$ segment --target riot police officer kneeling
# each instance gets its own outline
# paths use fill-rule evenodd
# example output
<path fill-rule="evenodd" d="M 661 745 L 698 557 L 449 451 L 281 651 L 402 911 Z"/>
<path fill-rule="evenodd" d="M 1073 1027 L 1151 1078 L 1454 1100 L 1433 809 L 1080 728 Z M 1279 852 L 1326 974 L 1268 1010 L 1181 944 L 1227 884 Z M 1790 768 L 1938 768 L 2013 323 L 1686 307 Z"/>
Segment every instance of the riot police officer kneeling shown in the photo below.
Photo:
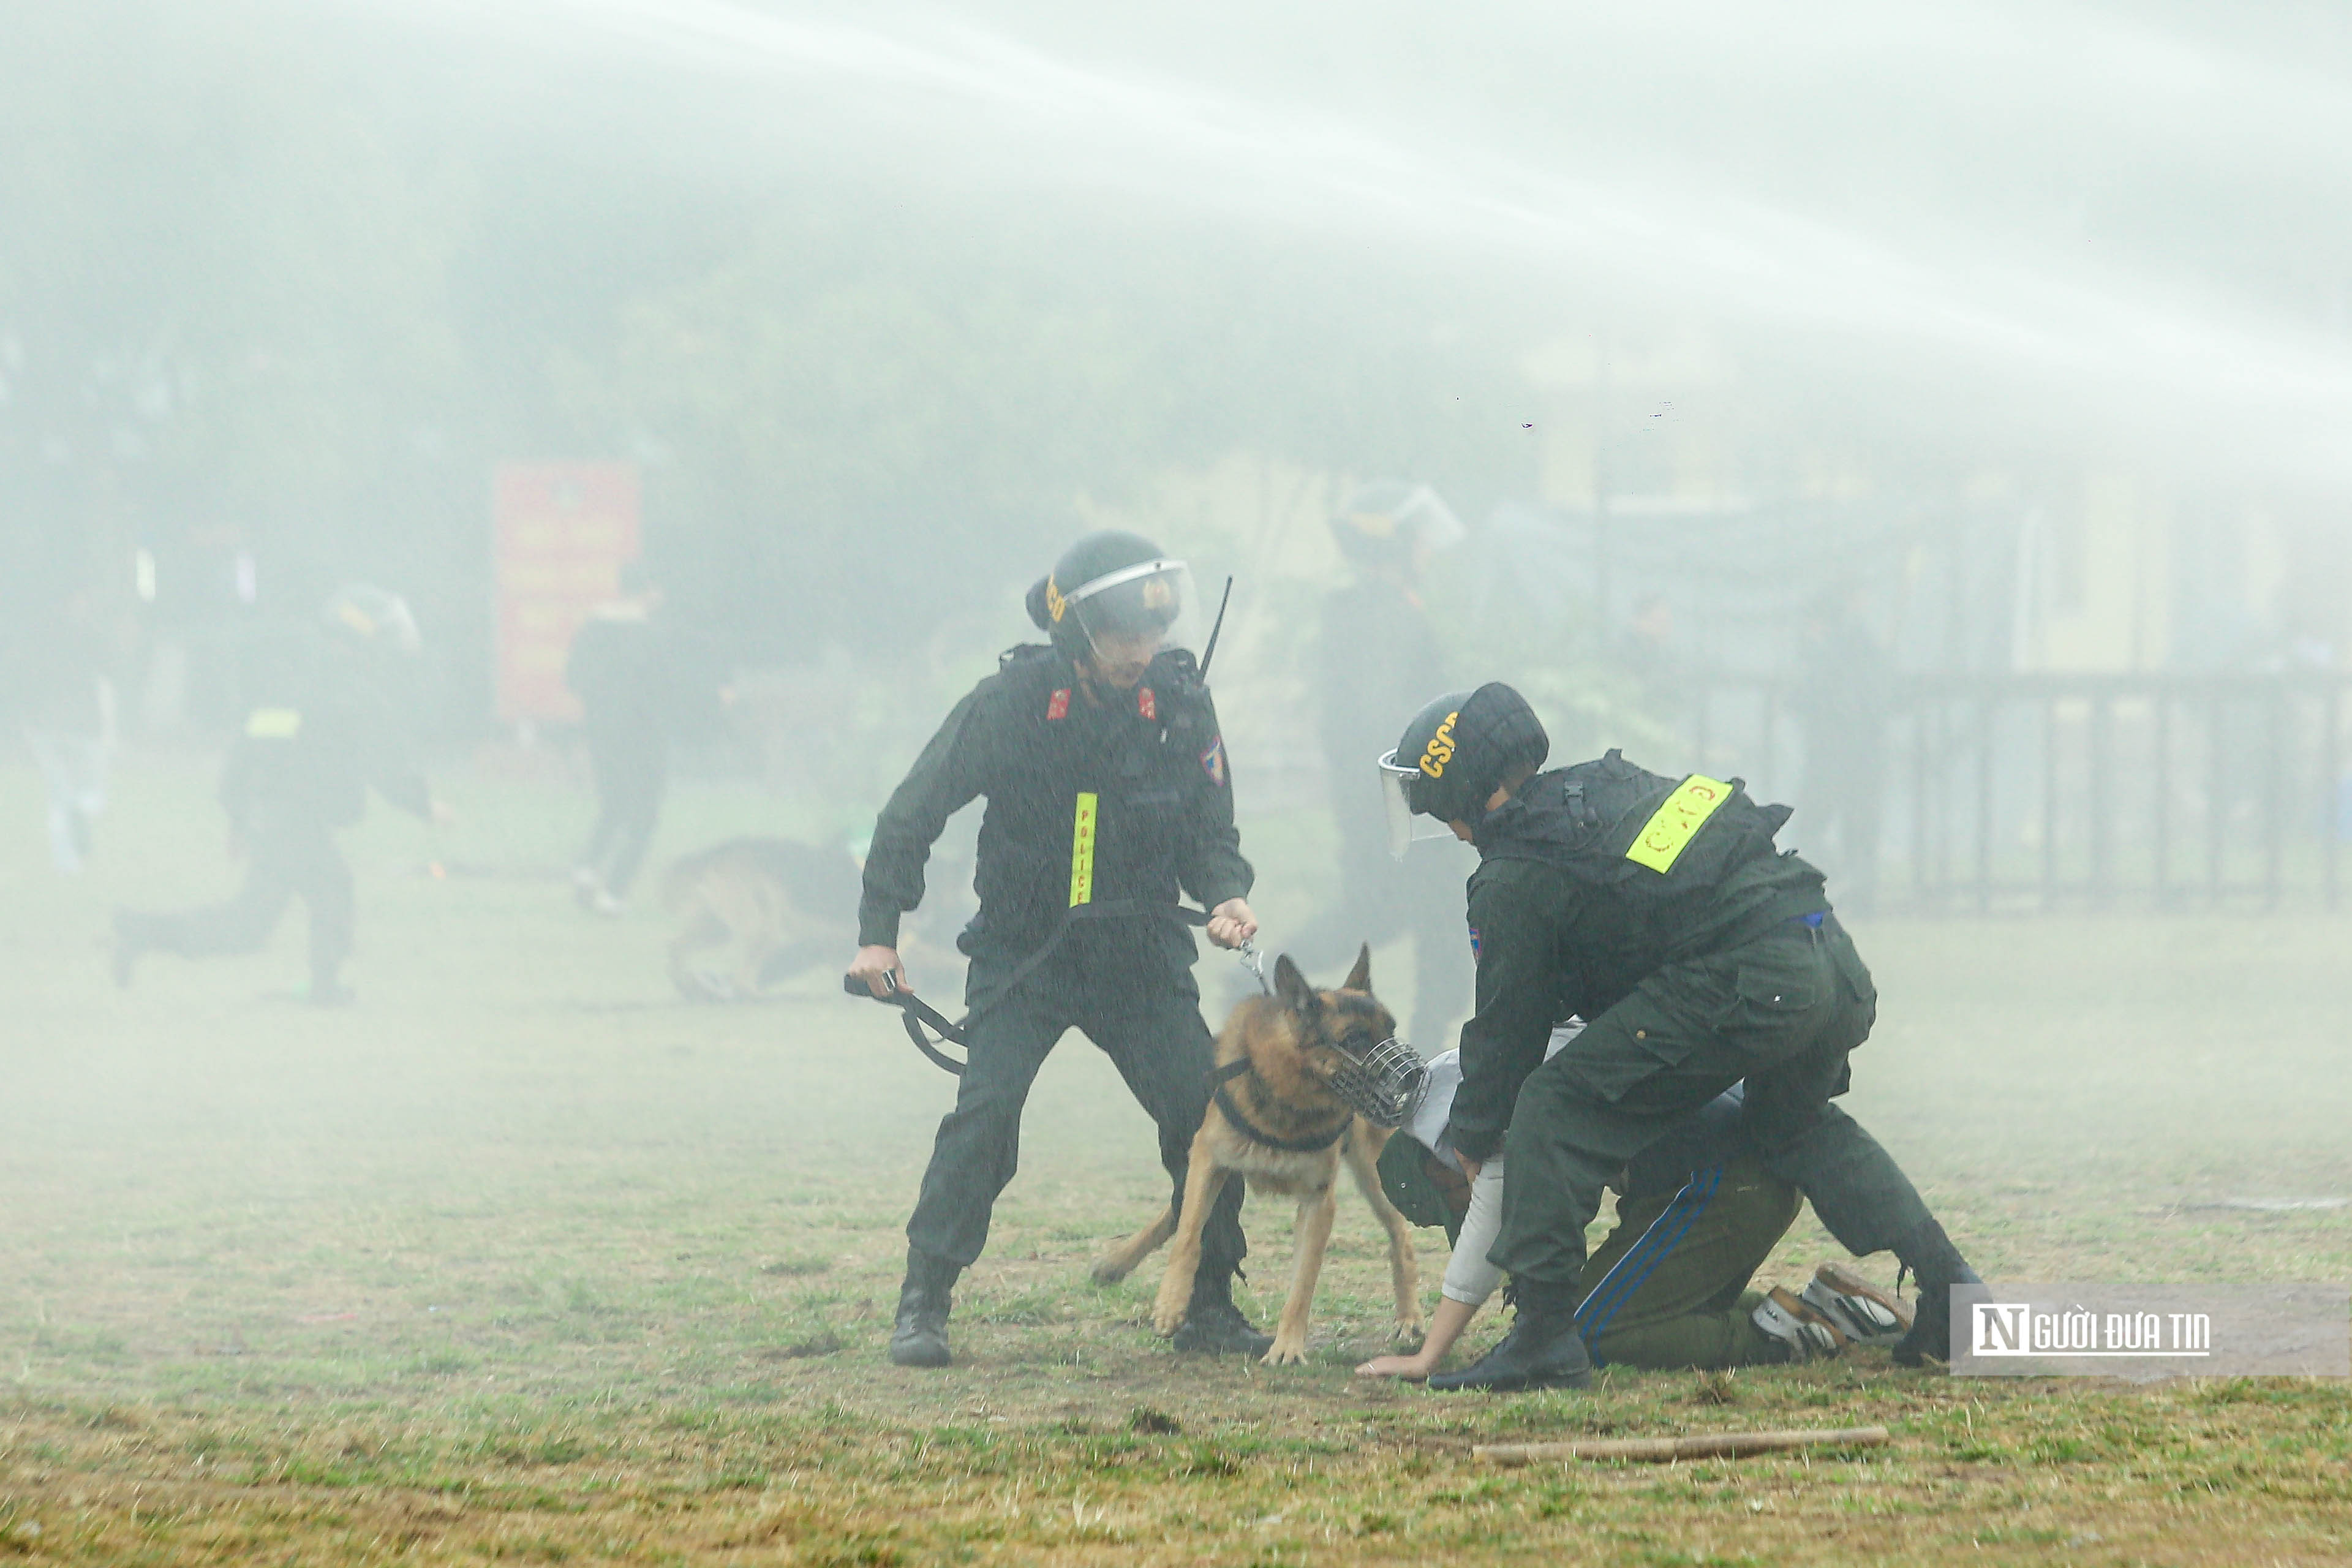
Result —
<path fill-rule="evenodd" d="M 924 862 L 950 814 L 985 795 L 974 879 L 980 909 L 958 942 L 968 957 L 966 1059 L 954 1108 L 942 1121 L 908 1230 L 910 1250 L 889 1352 L 899 1365 L 949 1365 L 946 1326 L 953 1281 L 982 1251 L 994 1200 L 1015 1173 L 1022 1108 L 1035 1075 L 1061 1035 L 1075 1026 L 1108 1054 L 1158 1130 L 1160 1156 L 1181 1206 L 1191 1143 L 1205 1112 L 1213 1050 L 1191 969 L 1198 952 L 1179 916 L 1179 888 L 1207 910 L 1210 940 L 1232 948 L 1256 932 L 1246 898 L 1255 874 L 1239 851 L 1226 756 L 1213 704 L 1187 643 L 1194 598 L 1185 567 L 1135 534 L 1101 531 L 1078 541 L 1030 592 L 1028 609 L 1051 645 L 1018 647 L 954 709 L 881 812 L 865 869 L 858 952 L 849 973 L 878 996 L 907 983 L 896 949 L 900 917 L 921 900 Z M 1238 1183 L 1228 1184 L 1208 1221 L 1202 1262 L 1177 1349 L 1262 1355 L 1270 1345 L 1233 1304 L 1229 1283 L 1244 1253 Z"/>
<path fill-rule="evenodd" d="M 1869 1134 L 1831 1101 L 1849 1087 L 1848 1053 L 1866 1039 L 1876 1013 L 1872 978 L 1832 910 L 1820 871 L 1772 844 L 1789 809 L 1754 804 L 1737 781 L 1650 774 L 1618 755 L 1545 773 L 1549 737 L 1520 693 L 1499 682 L 1439 699 L 1418 714 L 1381 764 L 1401 843 L 1430 819 L 1479 848 L 1482 864 L 1468 884 L 1468 920 L 1477 960 L 1476 1014 L 1461 1034 L 1461 1080 L 1446 1135 L 1467 1163 L 1508 1148 L 1500 1233 L 1488 1258 L 1513 1276 L 1517 1312 L 1511 1332 L 1475 1366 L 1429 1379 L 1432 1389 L 1581 1386 L 1591 1368 L 1572 1317 L 1586 1233 L 1606 1180 L 1676 1120 L 1745 1079 L 1745 1128 L 1766 1168 L 1802 1191 L 1829 1231 L 1856 1256 L 1891 1248 L 1919 1280 L 1916 1324 L 1894 1354 L 1907 1364 L 1948 1354 L 1950 1286 L 1978 1280 L 1900 1169 Z M 1552 1021 L 1573 1013 L 1591 1022 L 1570 1046 L 1545 1060 Z"/>

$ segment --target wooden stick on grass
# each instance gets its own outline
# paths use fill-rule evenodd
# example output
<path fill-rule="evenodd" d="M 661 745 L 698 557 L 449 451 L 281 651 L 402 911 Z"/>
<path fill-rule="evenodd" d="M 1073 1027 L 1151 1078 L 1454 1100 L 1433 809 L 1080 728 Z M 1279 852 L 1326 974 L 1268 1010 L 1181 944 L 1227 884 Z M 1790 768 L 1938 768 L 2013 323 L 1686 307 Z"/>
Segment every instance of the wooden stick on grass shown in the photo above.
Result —
<path fill-rule="evenodd" d="M 1892 1438 L 1884 1426 L 1854 1428 L 1714 1434 L 1685 1436 L 1477 1446 L 1473 1451 L 1475 1460 L 1505 1466 L 1517 1466 L 1552 1460 L 1618 1460 L 1657 1462 L 1748 1456 L 1819 1447 L 1856 1447 L 1885 1446 Z"/>

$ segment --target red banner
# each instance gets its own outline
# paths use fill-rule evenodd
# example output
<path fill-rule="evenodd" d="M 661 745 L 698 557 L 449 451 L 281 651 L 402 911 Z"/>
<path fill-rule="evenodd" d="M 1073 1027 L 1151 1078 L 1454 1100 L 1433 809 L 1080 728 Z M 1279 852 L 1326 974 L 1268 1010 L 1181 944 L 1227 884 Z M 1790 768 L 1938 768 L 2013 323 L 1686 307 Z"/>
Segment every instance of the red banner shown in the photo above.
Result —
<path fill-rule="evenodd" d="M 562 671 L 572 635 L 593 607 L 617 595 L 621 566 L 639 552 L 640 481 L 636 466 L 621 462 L 506 464 L 496 468 L 493 479 L 498 712 L 502 721 L 573 721 L 580 715 L 577 701 L 563 686 Z"/>

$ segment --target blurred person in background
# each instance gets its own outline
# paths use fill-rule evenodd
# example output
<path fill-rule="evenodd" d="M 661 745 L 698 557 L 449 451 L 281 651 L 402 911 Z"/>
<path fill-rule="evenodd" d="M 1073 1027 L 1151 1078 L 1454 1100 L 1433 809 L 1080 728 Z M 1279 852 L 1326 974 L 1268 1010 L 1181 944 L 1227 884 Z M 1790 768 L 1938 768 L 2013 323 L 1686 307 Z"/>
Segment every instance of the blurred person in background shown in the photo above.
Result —
<path fill-rule="evenodd" d="M 1859 590 L 1848 586 L 1822 595 L 1808 605 L 1800 627 L 1799 673 L 1792 702 L 1802 735 L 1804 761 L 1798 818 L 1808 852 L 1838 876 L 1844 905 L 1856 915 L 1869 912 L 1874 903 L 1885 783 L 1885 737 L 1891 700 L 1889 654 L 1867 623 Z"/>
<path fill-rule="evenodd" d="M 1323 603 L 1314 693 L 1332 809 L 1340 837 L 1337 897 L 1287 947 L 1309 973 L 1339 969 L 1352 959 L 1360 943 L 1412 940 L 1415 978 L 1408 1037 L 1433 1047 L 1469 1011 L 1472 967 L 1465 931 L 1454 912 L 1460 883 L 1473 868 L 1451 840 L 1420 846 L 1402 858 L 1391 853 L 1379 780 L 1364 772 L 1361 759 L 1385 749 L 1406 701 L 1444 678 L 1444 662 L 1420 590 L 1431 557 L 1460 541 L 1465 530 L 1431 488 L 1385 480 L 1353 491 L 1328 521 L 1350 574 Z"/>
<path fill-rule="evenodd" d="M 370 788 L 424 820 L 445 822 L 450 814 L 433 798 L 412 757 L 403 698 L 421 642 L 406 601 L 380 588 L 355 584 L 338 593 L 326 604 L 321 624 L 270 677 L 275 690 L 247 716 L 225 767 L 219 795 L 229 817 L 231 853 L 247 865 L 243 887 L 226 903 L 166 913 L 120 909 L 114 915 L 113 973 L 118 985 L 130 986 L 140 959 L 154 952 L 193 958 L 257 951 L 273 931 L 290 900 L 300 899 L 309 915 L 309 1002 L 330 1006 L 353 999 L 340 973 L 354 942 L 355 904 L 352 875 L 333 837 L 337 831 L 360 820 Z"/>
<path fill-rule="evenodd" d="M 1550 741 L 1522 696 L 1501 682 L 1428 704 L 1380 762 L 1394 808 L 1477 846 L 1482 864 L 1468 886 L 1468 915 L 1478 955 L 1477 1013 L 1462 1032 L 1461 1072 L 1444 1133 L 1474 1184 L 1484 1162 L 1509 1149 L 1498 1237 L 1488 1259 L 1512 1275 L 1517 1312 L 1510 1333 L 1473 1367 L 1430 1378 L 1431 1388 L 1502 1390 L 1586 1384 L 1591 1364 L 1576 1320 L 1588 1227 L 1610 1177 L 1679 1119 L 1744 1079 L 1742 1126 L 1767 1170 L 1801 1191 L 1830 1232 L 1856 1257 L 1891 1248 L 1919 1284 L 1917 1316 L 1894 1353 L 1908 1365 L 1948 1355 L 1951 1286 L 1979 1281 L 1906 1175 L 1870 1134 L 1832 1102 L 1850 1087 L 1849 1054 L 1869 1037 L 1877 1011 L 1874 982 L 1828 901 L 1822 873 L 1772 842 L 1789 809 L 1758 805 L 1732 781 L 1650 774 L 1612 752 L 1596 762 L 1541 773 Z M 1589 1020 L 1574 1039 L 1547 1060 L 1556 1019 Z"/>
<path fill-rule="evenodd" d="M 53 866 L 63 874 L 79 874 L 92 850 L 94 819 L 103 810 L 109 765 L 116 737 L 116 691 L 112 678 L 114 648 L 97 612 L 95 596 L 86 590 L 75 593 L 53 613 L 22 628 L 10 652 L 8 682 L 26 743 L 46 784 L 48 835 Z"/>
<path fill-rule="evenodd" d="M 968 958 L 966 1055 L 954 1108 L 942 1121 L 908 1229 L 908 1259 L 889 1349 L 895 1363 L 935 1368 L 951 1363 L 946 1331 L 954 1280 L 983 1250 L 996 1198 L 1016 1172 L 1022 1110 L 1034 1077 L 1063 1034 L 1076 1026 L 1108 1055 L 1158 1129 L 1160 1154 L 1181 1213 L 1192 1141 L 1207 1109 L 1213 1049 L 1192 971 L 1198 951 L 1179 916 L 1179 890 L 1199 900 L 1212 942 L 1235 948 L 1258 929 L 1246 899 L 1255 873 L 1239 850 L 1227 759 L 1214 709 L 1190 647 L 1196 603 L 1187 568 L 1132 533 L 1104 531 L 1080 538 L 1028 594 L 1028 611 L 1050 644 L 1020 646 L 954 708 L 879 814 L 866 866 L 852 979 L 879 998 L 911 988 L 898 951 L 901 918 L 924 898 L 924 866 L 950 816 L 985 796 L 974 877 L 980 909 L 957 942 Z M 1230 1285 L 1246 1250 L 1239 1220 L 1242 1184 L 1230 1183 L 1215 1203 L 1177 1350 L 1261 1356 L 1272 1346 L 1233 1303 Z"/>
<path fill-rule="evenodd" d="M 576 631 L 565 663 L 565 683 L 582 702 L 583 732 L 598 806 L 597 816 L 572 878 L 581 906 L 606 915 L 619 914 L 652 841 L 667 784 L 673 708 L 684 688 L 674 649 L 659 614 L 664 596 L 638 561 L 622 566 L 619 597 L 595 608 Z"/>

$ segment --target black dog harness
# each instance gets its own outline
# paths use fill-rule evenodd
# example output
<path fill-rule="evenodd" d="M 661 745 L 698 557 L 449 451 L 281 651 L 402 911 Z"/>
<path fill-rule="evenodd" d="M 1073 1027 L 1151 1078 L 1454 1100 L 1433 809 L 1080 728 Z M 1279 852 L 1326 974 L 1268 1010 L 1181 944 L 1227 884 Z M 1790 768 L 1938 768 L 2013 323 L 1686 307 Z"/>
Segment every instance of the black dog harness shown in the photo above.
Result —
<path fill-rule="evenodd" d="M 1329 1134 L 1309 1139 L 1290 1139 L 1276 1135 L 1255 1125 L 1244 1115 L 1224 1087 L 1229 1081 L 1253 1072 L 1253 1062 L 1245 1057 L 1211 1071 L 1209 1077 L 1216 1106 L 1231 1123 L 1251 1142 L 1285 1152 L 1311 1152 L 1329 1148 L 1345 1133 L 1355 1117 L 1351 1110 Z"/>

